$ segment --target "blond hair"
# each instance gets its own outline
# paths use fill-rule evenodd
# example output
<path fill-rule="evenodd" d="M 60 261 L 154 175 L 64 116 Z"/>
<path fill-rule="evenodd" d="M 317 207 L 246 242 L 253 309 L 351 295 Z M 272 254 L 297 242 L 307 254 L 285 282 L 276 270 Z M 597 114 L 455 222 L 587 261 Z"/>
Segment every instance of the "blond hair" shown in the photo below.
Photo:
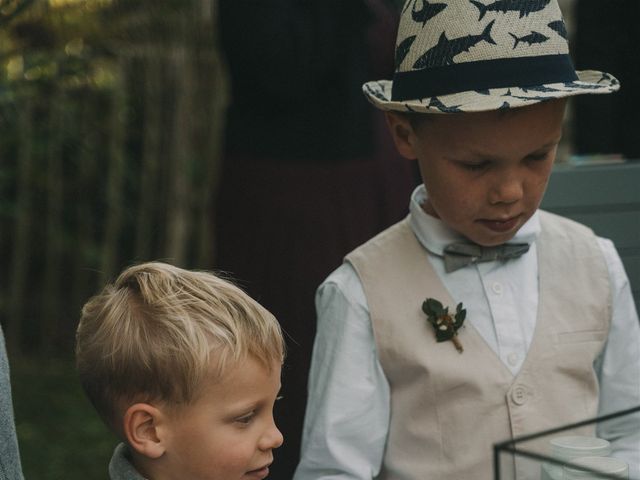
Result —
<path fill-rule="evenodd" d="M 188 404 L 196 398 L 205 377 L 220 378 L 230 363 L 236 363 L 250 354 L 268 367 L 284 359 L 284 343 L 278 322 L 269 312 L 235 285 L 208 272 L 186 270 L 161 262 L 150 262 L 127 268 L 120 276 L 84 305 L 76 334 L 76 363 L 81 383 L 87 395 L 107 424 L 119 432 L 119 418 L 129 401 L 158 401 L 170 405 Z"/>

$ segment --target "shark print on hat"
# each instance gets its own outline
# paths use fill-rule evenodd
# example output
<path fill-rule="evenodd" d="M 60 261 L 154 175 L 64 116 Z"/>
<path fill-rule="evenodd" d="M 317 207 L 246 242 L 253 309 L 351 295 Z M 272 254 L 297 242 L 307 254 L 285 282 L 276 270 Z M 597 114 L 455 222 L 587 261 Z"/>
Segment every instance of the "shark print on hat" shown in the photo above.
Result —
<path fill-rule="evenodd" d="M 479 43 L 484 41 L 490 43 L 497 44 L 491 36 L 491 30 L 495 22 L 495 19 L 489 23 L 481 34 L 477 35 L 469 35 L 448 40 L 445 32 L 442 33 L 437 44 L 426 52 L 417 60 L 413 66 L 414 69 L 453 64 L 455 56 L 463 52 L 466 52 Z"/>
<path fill-rule="evenodd" d="M 449 106 L 444 105 L 437 97 L 433 97 L 430 102 L 429 105 L 430 107 L 434 107 L 436 108 L 442 112 L 450 113 L 454 113 L 461 112 L 461 111 L 458 106 L 455 105 Z"/>
<path fill-rule="evenodd" d="M 417 11 L 416 6 L 419 0 L 415 0 L 412 9 L 412 16 L 413 20 L 419 23 L 422 23 L 423 27 L 427 22 L 438 14 L 446 8 L 447 8 L 447 4 L 437 3 L 430 4 L 427 0 L 422 0 L 422 8 Z"/>
<path fill-rule="evenodd" d="M 545 101 L 550 99 L 550 97 L 539 96 L 535 96 L 529 97 L 525 96 L 511 95 L 511 98 L 513 98 L 530 102 L 538 102 Z"/>
<path fill-rule="evenodd" d="M 550 28 L 560 35 L 563 39 L 568 39 L 568 33 L 566 27 L 566 26 L 563 20 L 555 20 L 557 21 L 550 22 L 548 25 L 549 29 Z"/>
<path fill-rule="evenodd" d="M 416 38 L 416 34 L 408 37 L 401 42 L 396 49 L 395 58 L 395 62 L 396 70 L 405 58 L 411 47 Z"/>
<path fill-rule="evenodd" d="M 580 84 L 578 85 L 574 82 L 572 83 L 568 82 L 564 85 L 568 88 L 573 88 L 592 89 L 597 89 L 600 87 L 597 85 L 584 85 Z"/>
<path fill-rule="evenodd" d="M 619 83 L 617 79 L 611 75 L 605 72 L 602 72 L 602 76 L 601 77 L 597 82 L 599 84 L 603 82 L 612 82 L 616 84 Z"/>
<path fill-rule="evenodd" d="M 506 13 L 511 11 L 518 12 L 521 18 L 530 14 L 544 9 L 549 4 L 551 0 L 498 0 L 491 4 L 486 5 L 476 0 L 468 0 L 478 8 L 480 16 L 478 20 L 482 20 L 487 13 L 492 11 Z"/>
<path fill-rule="evenodd" d="M 521 42 L 527 43 L 529 45 L 538 44 L 546 42 L 550 38 L 538 32 L 533 31 L 529 34 L 521 37 L 517 37 L 514 33 L 509 33 L 515 41 L 513 49 L 517 48 L 518 44 Z"/>
<path fill-rule="evenodd" d="M 376 98 L 381 101 L 385 101 L 386 97 L 381 89 L 381 84 L 374 82 L 369 83 L 371 84 L 366 84 L 362 87 L 367 96 Z"/>
<path fill-rule="evenodd" d="M 504 108 L 516 108 L 547 100 L 587 94 L 606 94 L 619 90 L 619 81 L 610 74 L 595 70 L 576 71 L 569 50 L 568 35 L 558 0 L 406 0 L 400 16 L 395 51 L 395 70 L 392 79 L 370 81 L 363 85 L 363 93 L 374 106 L 383 110 L 441 114 L 489 111 Z"/>
<path fill-rule="evenodd" d="M 555 88 L 552 88 L 544 86 L 535 86 L 533 87 L 523 87 L 522 89 L 525 93 L 529 91 L 532 91 L 540 93 L 545 93 L 558 92 L 559 90 Z"/>

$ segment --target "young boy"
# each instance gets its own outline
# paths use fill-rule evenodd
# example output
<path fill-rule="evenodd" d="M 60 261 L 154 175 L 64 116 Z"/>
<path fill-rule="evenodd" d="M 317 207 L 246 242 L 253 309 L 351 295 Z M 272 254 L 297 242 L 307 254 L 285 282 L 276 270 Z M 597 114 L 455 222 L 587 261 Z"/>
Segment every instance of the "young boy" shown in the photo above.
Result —
<path fill-rule="evenodd" d="M 640 405 L 640 329 L 627 278 L 614 246 L 579 224 L 538 210 L 560 142 L 566 97 L 579 94 L 608 93 L 618 89 L 617 79 L 597 71 L 575 72 L 570 60 L 562 16 L 555 0 L 506 1 L 442 0 L 435 2 L 411 0 L 405 4 L 399 26 L 394 80 L 365 83 L 364 92 L 374 105 L 386 111 L 388 124 L 400 154 L 419 163 L 424 184 L 412 194 L 409 217 L 347 255 L 345 263 L 322 284 L 317 294 L 318 329 L 313 356 L 301 460 L 294 479 L 488 480 L 492 477 L 492 445 L 496 442 Z M 605 424 L 594 433 L 613 442 L 614 454 L 628 461 L 634 479 L 640 455 L 640 419 L 637 415 L 623 423 Z M 539 478 L 540 469 L 516 462 L 511 468 L 517 479 Z M 430 308 L 433 326 L 422 307 L 428 297 L 441 303 L 451 315 Z M 466 310 L 465 325 L 453 335 L 464 315 L 456 307 Z"/>
<path fill-rule="evenodd" d="M 280 388 L 280 372 L 284 351 L 283 339 L 276 319 L 237 287 L 209 273 L 185 270 L 162 263 L 146 263 L 126 269 L 113 284 L 107 286 L 84 306 L 77 332 L 76 357 L 81 383 L 91 401 L 105 422 L 124 441 L 116 448 L 109 466 L 111 480 L 163 480 L 167 479 L 202 480 L 262 479 L 268 476 L 274 450 L 282 444 L 283 438 L 273 421 L 272 410 Z"/>

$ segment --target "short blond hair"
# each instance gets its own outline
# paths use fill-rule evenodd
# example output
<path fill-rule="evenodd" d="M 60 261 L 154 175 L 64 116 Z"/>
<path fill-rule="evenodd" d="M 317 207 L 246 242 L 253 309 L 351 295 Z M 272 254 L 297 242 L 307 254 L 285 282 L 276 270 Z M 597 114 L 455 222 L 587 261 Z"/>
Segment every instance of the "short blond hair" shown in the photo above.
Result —
<path fill-rule="evenodd" d="M 131 401 L 154 401 L 176 406 L 192 402 L 197 396 L 206 376 L 220 377 L 231 363 L 236 363 L 250 354 L 268 367 L 283 360 L 285 347 L 280 327 L 273 315 L 231 282 L 209 272 L 185 270 L 165 263 L 150 262 L 127 268 L 120 276 L 84 305 L 76 334 L 76 363 L 81 383 L 87 395 L 106 423 L 119 432 L 120 417 Z"/>

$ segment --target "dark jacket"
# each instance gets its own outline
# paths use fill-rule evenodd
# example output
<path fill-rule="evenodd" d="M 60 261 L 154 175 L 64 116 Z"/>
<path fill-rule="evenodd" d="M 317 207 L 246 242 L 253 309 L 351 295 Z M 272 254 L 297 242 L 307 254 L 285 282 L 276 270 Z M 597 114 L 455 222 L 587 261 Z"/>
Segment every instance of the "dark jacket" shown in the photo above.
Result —
<path fill-rule="evenodd" d="M 382 52 L 376 42 L 392 47 L 395 30 L 381 36 L 377 15 L 364 0 L 220 0 L 220 22 L 222 46 L 230 71 L 231 85 L 231 101 L 226 132 L 226 146 L 229 153 L 275 160 L 341 162 L 371 156 L 373 141 L 372 109 L 362 93 L 362 84 L 381 75 L 388 76 L 391 72 L 375 72 L 375 65 L 381 63 L 392 67 L 392 51 Z M 380 57 L 389 57 L 386 62 L 380 62 Z"/>

